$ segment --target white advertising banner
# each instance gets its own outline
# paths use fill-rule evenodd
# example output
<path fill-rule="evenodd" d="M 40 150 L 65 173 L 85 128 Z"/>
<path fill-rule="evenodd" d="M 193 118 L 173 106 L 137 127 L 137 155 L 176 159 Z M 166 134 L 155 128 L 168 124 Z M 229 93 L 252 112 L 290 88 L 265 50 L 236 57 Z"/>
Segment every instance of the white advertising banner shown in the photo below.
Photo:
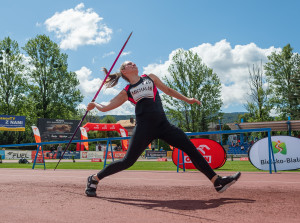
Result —
<path fill-rule="evenodd" d="M 100 158 L 103 158 L 103 151 L 81 151 L 81 157 L 79 158 L 84 159 Z"/>
<path fill-rule="evenodd" d="M 23 158 L 30 159 L 32 158 L 32 151 L 24 151 L 10 150 L 6 150 L 5 153 L 5 159 L 19 159 Z"/>
<path fill-rule="evenodd" d="M 277 170 L 292 170 L 300 168 L 300 139 L 295 137 L 285 136 L 272 136 L 271 139 L 275 162 Z M 268 138 L 264 138 L 256 142 L 251 148 L 249 152 L 249 159 L 252 164 L 257 168 L 263 170 L 269 170 L 269 155 L 268 142 Z M 273 169 L 273 163 L 272 166 Z"/>

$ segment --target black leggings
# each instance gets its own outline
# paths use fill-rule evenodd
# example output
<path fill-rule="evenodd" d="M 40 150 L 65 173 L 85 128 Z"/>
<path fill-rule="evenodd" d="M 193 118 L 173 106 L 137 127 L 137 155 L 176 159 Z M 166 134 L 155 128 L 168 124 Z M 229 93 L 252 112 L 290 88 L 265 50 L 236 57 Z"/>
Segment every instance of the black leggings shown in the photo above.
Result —
<path fill-rule="evenodd" d="M 137 116 L 137 124 L 134 130 L 133 135 L 130 141 L 129 147 L 126 154 L 124 158 L 111 163 L 99 172 L 98 172 L 97 176 L 100 180 L 108 176 L 131 167 L 135 163 L 142 153 L 154 139 L 162 139 L 170 145 L 174 147 L 178 148 L 185 152 L 190 158 L 195 167 L 204 174 L 211 180 L 216 174 L 201 154 L 183 131 L 177 127 L 169 123 L 165 116 L 160 115 L 158 119 L 155 114 L 148 113 L 141 116 Z"/>

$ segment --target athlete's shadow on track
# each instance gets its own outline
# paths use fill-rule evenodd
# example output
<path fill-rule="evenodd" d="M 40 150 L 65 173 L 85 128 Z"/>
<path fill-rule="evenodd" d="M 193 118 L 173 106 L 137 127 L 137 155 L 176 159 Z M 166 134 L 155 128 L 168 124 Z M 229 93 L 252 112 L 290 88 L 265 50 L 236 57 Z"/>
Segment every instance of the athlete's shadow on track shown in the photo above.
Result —
<path fill-rule="evenodd" d="M 216 208 L 221 206 L 224 205 L 235 203 L 253 203 L 257 200 L 246 199 L 232 198 L 224 198 L 204 200 L 161 200 L 139 199 L 117 198 L 98 197 L 98 198 L 109 201 L 110 202 L 141 207 L 146 209 L 165 208 L 173 209 L 178 210 L 202 210 Z"/>

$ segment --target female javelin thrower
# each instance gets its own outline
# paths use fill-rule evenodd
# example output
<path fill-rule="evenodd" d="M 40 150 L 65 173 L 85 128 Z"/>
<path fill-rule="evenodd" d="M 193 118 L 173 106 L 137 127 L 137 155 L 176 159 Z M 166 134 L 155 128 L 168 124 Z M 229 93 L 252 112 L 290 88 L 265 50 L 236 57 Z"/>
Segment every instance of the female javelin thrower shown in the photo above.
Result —
<path fill-rule="evenodd" d="M 190 104 L 196 103 L 200 105 L 200 101 L 194 98 L 188 98 L 176 91 L 166 86 L 158 77 L 153 74 L 139 76 L 137 66 L 133 62 L 127 61 L 120 66 L 120 72 L 110 74 L 105 84 L 108 88 L 116 85 L 120 77 L 130 83 L 114 98 L 106 105 L 99 104 L 94 102 L 88 103 L 87 110 L 92 110 L 96 107 L 100 112 L 106 112 L 114 109 L 120 106 L 128 100 L 135 105 L 136 125 L 126 154 L 123 159 L 111 163 L 95 175 L 88 176 L 85 194 L 90 197 L 95 197 L 98 183 L 103 178 L 128 168 L 133 165 L 142 153 L 153 140 L 158 138 L 164 140 L 169 144 L 184 151 L 190 158 L 195 167 L 204 174 L 213 184 L 217 192 L 222 193 L 230 186 L 237 181 L 242 173 L 238 172 L 232 176 L 222 177 L 218 176 L 182 130 L 175 126 L 169 123 L 166 117 L 157 88 L 168 95 L 186 102 Z M 104 71 L 107 75 L 107 71 L 104 67 Z"/>

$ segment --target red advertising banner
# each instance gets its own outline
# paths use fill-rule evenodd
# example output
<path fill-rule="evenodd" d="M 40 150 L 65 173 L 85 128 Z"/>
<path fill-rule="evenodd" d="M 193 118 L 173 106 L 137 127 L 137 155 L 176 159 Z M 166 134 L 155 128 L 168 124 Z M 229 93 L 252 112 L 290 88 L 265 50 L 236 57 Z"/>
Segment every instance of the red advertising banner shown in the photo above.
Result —
<path fill-rule="evenodd" d="M 53 155 L 50 151 L 43 151 L 44 155 L 44 158 L 47 159 L 56 159 L 56 155 L 58 154 L 54 153 Z M 40 150 L 37 157 L 37 159 L 42 159 L 42 153 Z M 33 160 L 34 160 L 36 153 L 36 151 L 32 151 L 32 155 L 31 156 Z"/>
<path fill-rule="evenodd" d="M 102 159 L 100 158 L 93 158 L 92 157 L 91 162 L 102 162 Z"/>
<path fill-rule="evenodd" d="M 85 128 L 86 132 L 93 131 L 118 131 L 122 138 L 123 137 L 127 137 L 128 135 L 128 131 L 122 126 L 118 123 L 90 123 L 88 122 L 82 127 Z M 122 146 L 122 150 L 125 151 L 127 150 L 129 145 L 128 140 L 121 140 Z"/>
<path fill-rule="evenodd" d="M 221 167 L 225 164 L 226 160 L 226 153 L 224 149 L 220 144 L 215 141 L 208 139 L 197 138 L 195 139 L 191 139 L 191 141 L 207 161 L 212 168 L 212 169 L 216 169 Z M 178 151 L 180 152 L 179 161 L 180 166 L 178 167 L 183 168 L 183 159 L 182 155 L 181 150 L 177 150 L 179 149 L 174 147 L 172 155 L 172 159 L 175 165 L 177 166 L 178 162 Z M 184 158 L 185 168 L 188 169 L 196 169 L 196 168 L 191 161 L 190 157 L 186 154 L 184 152 Z"/>
<path fill-rule="evenodd" d="M 116 151 L 118 152 L 113 152 L 114 159 L 115 158 L 120 159 L 124 157 L 126 153 L 126 150 L 125 152 L 123 151 Z M 107 159 L 112 159 L 112 157 L 111 152 L 108 152 L 107 155 Z M 104 152 L 103 156 L 105 159 L 106 152 Z"/>

